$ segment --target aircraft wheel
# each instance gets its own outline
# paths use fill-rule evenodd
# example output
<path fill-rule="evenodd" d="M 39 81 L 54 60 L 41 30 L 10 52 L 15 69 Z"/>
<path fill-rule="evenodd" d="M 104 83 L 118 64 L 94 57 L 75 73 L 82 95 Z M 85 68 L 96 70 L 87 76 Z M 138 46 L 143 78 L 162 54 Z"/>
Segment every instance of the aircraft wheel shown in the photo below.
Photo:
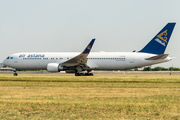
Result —
<path fill-rule="evenodd" d="M 84 76 L 84 74 L 82 73 L 80 73 L 79 76 Z"/>
<path fill-rule="evenodd" d="M 93 73 L 85 73 L 85 76 L 93 76 Z"/>
<path fill-rule="evenodd" d="M 93 76 L 93 73 L 88 74 L 91 76 Z"/>
<path fill-rule="evenodd" d="M 79 76 L 80 74 L 79 73 L 75 73 L 75 76 Z"/>
<path fill-rule="evenodd" d="M 19 74 L 15 73 L 14 72 L 14 76 L 17 76 Z"/>
<path fill-rule="evenodd" d="M 93 73 L 88 73 L 88 76 L 93 76 Z"/>

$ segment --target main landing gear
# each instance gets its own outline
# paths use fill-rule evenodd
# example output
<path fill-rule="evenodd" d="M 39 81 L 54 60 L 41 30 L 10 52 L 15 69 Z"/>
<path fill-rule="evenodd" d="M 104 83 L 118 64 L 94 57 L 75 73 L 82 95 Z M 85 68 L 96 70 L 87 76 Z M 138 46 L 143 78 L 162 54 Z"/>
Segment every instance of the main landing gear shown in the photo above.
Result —
<path fill-rule="evenodd" d="M 93 73 L 75 73 L 75 76 L 93 76 Z"/>
<path fill-rule="evenodd" d="M 89 73 L 91 72 L 91 70 L 87 70 L 86 69 L 87 73 L 82 73 L 83 69 L 81 66 L 77 66 L 75 72 L 75 76 L 93 76 L 93 73 Z M 84 69 L 84 71 L 85 71 L 85 70 Z"/>

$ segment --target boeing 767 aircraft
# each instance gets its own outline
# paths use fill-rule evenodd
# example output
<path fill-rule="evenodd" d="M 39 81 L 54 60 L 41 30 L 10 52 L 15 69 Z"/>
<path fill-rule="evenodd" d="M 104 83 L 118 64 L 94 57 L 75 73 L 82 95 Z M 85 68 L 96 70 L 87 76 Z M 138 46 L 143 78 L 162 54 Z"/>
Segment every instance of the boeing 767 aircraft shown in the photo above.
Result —
<path fill-rule="evenodd" d="M 92 39 L 91 41 L 84 50 L 84 51 L 80 53 L 76 52 L 50 52 L 30 53 L 26 52 L 18 53 L 13 54 L 8 56 L 3 62 L 3 65 L 14 68 L 10 70 L 14 71 L 14 76 L 17 76 L 16 70 L 46 70 L 50 72 L 56 72 L 65 71 L 68 73 L 75 73 L 76 76 L 89 75 L 93 75 L 92 70 L 122 70 L 138 68 L 145 66 L 148 66 L 156 64 L 170 61 L 172 59 L 171 58 L 167 56 L 170 54 L 164 54 L 166 48 L 173 30 L 176 23 L 169 23 L 144 47 L 144 48 L 137 52 L 90 52 L 94 43 L 95 39 Z M 86 71 L 85 73 L 82 71 Z"/>

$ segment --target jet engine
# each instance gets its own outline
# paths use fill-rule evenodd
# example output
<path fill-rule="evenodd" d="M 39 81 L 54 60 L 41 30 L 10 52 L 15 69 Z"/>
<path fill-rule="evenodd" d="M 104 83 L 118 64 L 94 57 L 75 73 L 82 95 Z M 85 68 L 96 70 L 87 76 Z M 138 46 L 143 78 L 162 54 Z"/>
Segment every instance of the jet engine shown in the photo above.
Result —
<path fill-rule="evenodd" d="M 47 71 L 50 72 L 59 72 L 64 69 L 63 68 L 59 63 L 58 63 L 49 63 L 47 66 Z"/>

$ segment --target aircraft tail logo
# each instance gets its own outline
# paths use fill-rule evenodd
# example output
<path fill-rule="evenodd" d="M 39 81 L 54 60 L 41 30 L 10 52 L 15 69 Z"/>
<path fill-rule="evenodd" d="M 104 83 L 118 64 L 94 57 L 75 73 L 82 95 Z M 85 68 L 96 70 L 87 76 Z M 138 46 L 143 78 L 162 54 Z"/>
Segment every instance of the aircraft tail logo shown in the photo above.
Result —
<path fill-rule="evenodd" d="M 165 31 L 161 33 L 158 35 L 157 36 L 157 37 L 167 43 L 167 30 L 165 30 Z"/>
<path fill-rule="evenodd" d="M 91 49 L 91 45 L 90 45 L 86 48 L 90 50 Z"/>

